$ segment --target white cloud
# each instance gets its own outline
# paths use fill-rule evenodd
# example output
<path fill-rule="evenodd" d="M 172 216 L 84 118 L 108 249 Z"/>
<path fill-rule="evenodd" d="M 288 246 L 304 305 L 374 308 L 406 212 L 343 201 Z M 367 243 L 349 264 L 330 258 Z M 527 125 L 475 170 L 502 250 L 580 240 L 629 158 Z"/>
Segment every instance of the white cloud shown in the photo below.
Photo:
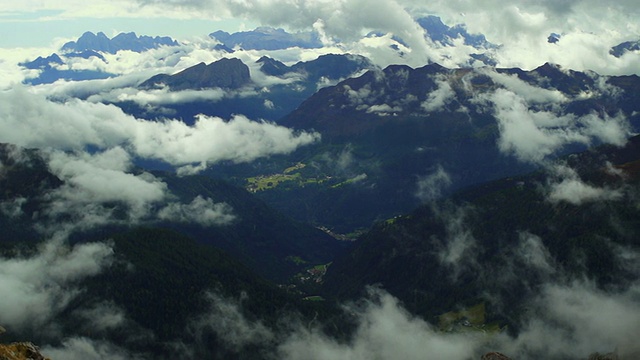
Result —
<path fill-rule="evenodd" d="M 45 197 L 48 202 L 41 215 L 41 230 L 48 232 L 84 230 L 113 222 L 136 223 L 150 216 L 152 205 L 163 201 L 168 193 L 166 184 L 147 173 L 136 174 L 130 173 L 131 161 L 128 153 L 118 146 L 104 152 L 91 155 L 87 153 L 71 154 L 56 151 L 49 154 L 49 166 L 52 173 L 64 181 L 63 185 L 49 192 Z M 125 206 L 120 211 L 114 214 L 116 206 Z"/>
<path fill-rule="evenodd" d="M 549 251 L 545 246 L 539 236 L 526 232 L 521 232 L 519 235 L 519 242 L 516 248 L 515 247 L 516 256 L 520 258 L 527 267 L 549 274 L 554 273 L 556 268 L 556 265 Z"/>
<path fill-rule="evenodd" d="M 303 132 L 295 133 L 290 129 L 266 122 L 254 122 L 239 114 L 228 121 L 218 118 L 201 115 L 196 118 L 194 125 L 190 126 L 179 120 L 171 119 L 153 122 L 141 120 L 125 114 L 116 106 L 91 103 L 79 100 L 72 100 L 61 103 L 49 101 L 42 96 L 29 93 L 24 88 L 18 88 L 0 93 L 0 141 L 16 144 L 25 147 L 52 148 L 67 150 L 94 146 L 104 149 L 121 146 L 135 156 L 161 160 L 177 166 L 199 163 L 214 163 L 226 160 L 238 162 L 248 162 L 261 157 L 290 152 L 299 147 L 318 141 L 320 134 Z"/>
<path fill-rule="evenodd" d="M 397 115 L 397 113 L 402 111 L 402 108 L 398 106 L 393 106 L 393 107 L 387 104 L 376 104 L 374 105 L 368 106 L 366 110 L 367 113 L 373 113 L 379 116 L 382 116 Z"/>
<path fill-rule="evenodd" d="M 81 291 L 76 284 L 79 280 L 93 276 L 99 273 L 113 261 L 113 251 L 110 245 L 102 243 L 88 243 L 68 247 L 59 240 L 52 240 L 43 244 L 37 253 L 29 257 L 0 258 L 0 291 L 3 295 L 3 300 L 0 304 L 0 321 L 5 327 L 15 329 L 19 331 L 30 330 L 45 335 L 51 320 L 63 310 Z"/>
<path fill-rule="evenodd" d="M 505 352 L 514 358 L 535 358 L 537 354 L 549 358 L 588 358 L 590 354 L 597 352 L 604 353 L 616 351 L 622 360 L 636 358 L 640 350 L 634 336 L 640 329 L 640 304 L 637 300 L 640 288 L 633 286 L 622 292 L 607 293 L 588 283 L 575 282 L 566 285 L 558 284 L 548 284 L 544 286 L 540 295 L 532 303 L 533 309 L 538 315 L 529 319 L 518 336 L 513 339 L 504 339 Z"/>
<path fill-rule="evenodd" d="M 210 305 L 208 311 L 203 315 L 199 317 L 188 326 L 188 331 L 194 335 L 197 340 L 201 341 L 205 341 L 207 332 L 212 331 L 227 345 L 237 351 L 246 346 L 255 345 L 266 344 L 274 340 L 275 336 L 273 330 L 264 325 L 260 320 L 252 321 L 247 319 L 243 314 L 241 307 L 241 301 L 227 299 L 211 292 L 206 294 L 206 299 Z"/>
<path fill-rule="evenodd" d="M 226 96 L 226 92 L 219 88 L 200 90 L 193 90 L 171 91 L 167 88 L 147 90 L 141 90 L 134 88 L 121 88 L 119 89 L 114 89 L 108 92 L 90 96 L 87 100 L 93 102 L 120 102 L 131 101 L 143 106 L 151 105 L 155 106 L 172 105 L 192 102 L 205 101 L 217 102 Z"/>
<path fill-rule="evenodd" d="M 227 122 L 219 118 L 200 115 L 196 117 L 195 125 L 191 126 L 176 120 L 169 120 L 162 122 L 138 122 L 137 127 L 138 132 L 133 135 L 132 145 L 136 154 L 143 157 L 160 159 L 172 164 L 180 165 L 189 163 L 204 162 L 209 162 L 213 163 L 225 160 L 231 160 L 235 162 L 248 162 L 266 156 L 290 152 L 301 146 L 309 144 L 319 140 L 319 134 L 313 133 L 301 133 L 297 134 L 287 128 L 270 123 L 252 121 L 243 116 L 237 115 Z"/>
<path fill-rule="evenodd" d="M 214 203 L 212 199 L 208 198 L 206 199 L 199 195 L 189 204 L 171 203 L 158 211 L 158 218 L 171 221 L 195 223 L 205 226 L 224 225 L 231 223 L 236 218 L 232 211 L 232 209 L 227 203 Z"/>
<path fill-rule="evenodd" d="M 41 348 L 41 353 L 52 359 L 81 360 L 102 360 L 106 359 L 115 360 L 119 360 L 140 359 L 141 357 L 133 355 L 126 350 L 109 342 L 102 340 L 93 339 L 85 337 L 75 337 L 64 340 L 60 346 L 46 346 Z"/>
<path fill-rule="evenodd" d="M 15 218 L 19 217 L 23 215 L 23 211 L 22 207 L 29 199 L 22 197 L 16 197 L 16 198 L 2 202 L 0 202 L 0 213 L 4 214 L 10 218 Z M 0 173 L 2 170 L 2 166 L 0 166 Z"/>
<path fill-rule="evenodd" d="M 576 172 L 572 169 L 565 166 L 558 166 L 553 169 L 556 175 L 559 179 L 558 182 L 553 182 L 549 185 L 548 196 L 548 200 L 554 203 L 563 202 L 567 202 L 574 205 L 580 205 L 587 202 L 608 201 L 620 200 L 625 194 L 619 189 L 613 189 L 605 187 L 601 188 L 584 183 Z"/>
<path fill-rule="evenodd" d="M 420 105 L 426 112 L 444 111 L 446 106 L 453 100 L 455 99 L 455 93 L 452 88 L 448 81 L 444 78 L 437 78 L 436 81 L 437 88 L 433 91 L 429 93 L 427 99 Z"/>
<path fill-rule="evenodd" d="M 613 118 L 605 114 L 601 116 L 593 113 L 578 117 L 571 114 L 557 114 L 552 111 L 535 111 L 527 100 L 527 95 L 500 88 L 488 95 L 481 95 L 482 101 L 487 100 L 493 105 L 499 128 L 500 134 L 498 145 L 502 152 L 514 155 L 522 161 L 533 162 L 540 162 L 569 144 L 580 144 L 591 145 L 594 141 L 599 141 L 619 145 L 623 145 L 630 134 L 630 126 L 626 118 L 622 113 Z"/>
<path fill-rule="evenodd" d="M 438 199 L 441 195 L 443 190 L 450 186 L 452 182 L 450 175 L 439 165 L 431 174 L 418 178 L 416 195 L 422 202 L 432 201 Z"/>
<path fill-rule="evenodd" d="M 549 105 L 566 102 L 568 99 L 563 93 L 555 89 L 550 90 L 543 87 L 543 79 L 538 79 L 539 83 L 537 87 L 522 80 L 515 74 L 511 75 L 498 72 L 493 69 L 485 68 L 487 69 L 479 69 L 477 73 L 489 76 L 494 82 L 502 86 L 507 90 L 519 95 L 523 100 L 530 104 L 540 104 Z"/>
<path fill-rule="evenodd" d="M 285 359 L 348 359 L 352 360 L 377 359 L 423 359 L 430 356 L 445 359 L 459 359 L 476 358 L 478 354 L 478 346 L 481 339 L 471 334 L 447 334 L 436 331 L 430 324 L 419 318 L 414 317 L 404 310 L 396 298 L 382 291 L 372 290 L 371 298 L 367 300 L 363 306 L 347 306 L 347 313 L 355 315 L 357 320 L 357 329 L 352 339 L 347 342 L 339 342 L 315 330 L 300 329 L 280 345 L 277 357 Z"/>

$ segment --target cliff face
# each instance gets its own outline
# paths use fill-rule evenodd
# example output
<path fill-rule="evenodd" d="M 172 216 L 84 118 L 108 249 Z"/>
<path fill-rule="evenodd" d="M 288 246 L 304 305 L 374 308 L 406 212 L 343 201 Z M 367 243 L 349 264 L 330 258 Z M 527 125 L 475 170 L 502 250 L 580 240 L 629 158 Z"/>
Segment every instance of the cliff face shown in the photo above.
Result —
<path fill-rule="evenodd" d="M 0 360 L 50 360 L 42 355 L 39 350 L 34 344 L 27 342 L 20 342 L 14 343 L 8 345 L 0 344 Z"/>

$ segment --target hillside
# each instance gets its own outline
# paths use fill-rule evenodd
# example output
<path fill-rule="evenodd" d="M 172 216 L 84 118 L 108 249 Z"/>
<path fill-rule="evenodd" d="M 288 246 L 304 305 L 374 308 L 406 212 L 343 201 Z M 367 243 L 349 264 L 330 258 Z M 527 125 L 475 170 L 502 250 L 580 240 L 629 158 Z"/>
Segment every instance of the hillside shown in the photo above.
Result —
<path fill-rule="evenodd" d="M 22 149 L 11 145 L 3 145 L 0 152 L 1 167 L 0 172 L 0 222 L 3 226 L 0 242 L 9 244 L 37 242 L 49 236 L 48 231 L 67 233 L 66 228 L 75 229 L 69 234 L 74 242 L 84 242 L 88 237 L 120 231 L 138 225 L 172 229 L 191 236 L 201 243 L 224 249 L 262 276 L 281 283 L 286 283 L 294 275 L 306 267 L 327 263 L 344 250 L 345 244 L 336 240 L 322 231 L 291 219 L 274 210 L 245 190 L 222 181 L 202 176 L 190 176 L 180 177 L 167 173 L 156 173 L 153 181 L 168 193 L 162 196 L 162 200 L 137 209 L 135 204 L 123 197 L 88 204 L 75 202 L 72 192 L 80 191 L 73 180 L 62 180 L 51 172 L 42 152 Z M 140 169 L 132 169 L 125 177 L 146 176 Z M 135 215 L 136 211 L 142 211 L 143 216 Z"/>
<path fill-rule="evenodd" d="M 278 123 L 294 128 L 318 131 L 322 136 L 322 143 L 301 150 L 289 157 L 277 157 L 259 164 L 217 169 L 239 179 L 271 175 L 299 163 L 307 165 L 300 173 L 302 179 L 331 179 L 326 181 L 287 183 L 255 193 L 271 205 L 295 218 L 346 233 L 370 226 L 373 222 L 398 215 L 413 209 L 431 196 L 424 185 L 442 174 L 440 191 L 444 194 L 475 184 L 532 171 L 541 163 L 565 154 L 584 150 L 590 146 L 603 143 L 619 144 L 640 129 L 638 87 L 640 80 L 637 76 L 601 76 L 591 72 L 578 72 L 547 64 L 530 71 L 518 69 L 448 69 L 433 63 L 420 68 L 397 65 L 378 71 L 372 70 L 359 77 L 348 79 L 334 86 L 321 89 Z"/>
<path fill-rule="evenodd" d="M 551 282 L 569 283 L 586 279 L 602 289 L 624 289 L 637 281 L 637 269 L 628 263 L 626 257 L 639 251 L 640 222 L 637 216 L 638 177 L 636 168 L 640 157 L 640 137 L 634 137 L 624 148 L 604 147 L 569 157 L 546 170 L 522 176 L 508 178 L 469 188 L 456 194 L 453 198 L 430 203 L 408 214 L 380 223 L 360 238 L 348 255 L 334 261 L 325 278 L 325 292 L 340 299 L 359 297 L 366 285 L 377 284 L 402 300 L 407 308 L 429 319 L 456 308 L 485 302 L 489 321 L 498 321 L 517 331 L 531 301 Z M 575 174 L 559 180 L 557 170 L 565 171 L 574 168 Z"/>

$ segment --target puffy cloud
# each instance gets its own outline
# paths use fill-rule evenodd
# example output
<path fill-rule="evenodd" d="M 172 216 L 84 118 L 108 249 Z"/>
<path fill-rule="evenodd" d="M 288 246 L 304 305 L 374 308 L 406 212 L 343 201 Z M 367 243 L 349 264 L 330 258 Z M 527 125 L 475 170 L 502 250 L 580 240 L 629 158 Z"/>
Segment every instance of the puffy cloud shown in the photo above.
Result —
<path fill-rule="evenodd" d="M 608 293 L 595 287 L 593 284 L 578 281 L 568 284 L 546 284 L 539 295 L 532 303 L 532 310 L 538 314 L 527 320 L 523 329 L 516 338 L 503 339 L 504 351 L 514 358 L 527 359 L 542 355 L 546 358 L 588 358 L 590 354 L 597 352 L 606 353 L 615 351 L 621 359 L 634 359 L 640 354 L 640 348 L 632 336 L 640 330 L 640 303 L 637 301 L 640 289 L 636 284 L 623 291 Z"/>
<path fill-rule="evenodd" d="M 393 106 L 393 107 L 387 104 L 375 104 L 377 105 L 372 105 L 367 107 L 366 112 L 369 113 L 373 113 L 379 116 L 387 116 L 397 114 L 397 113 L 402 111 L 402 108 L 398 106 Z"/>
<path fill-rule="evenodd" d="M 179 120 L 171 119 L 153 122 L 140 120 L 123 113 L 121 109 L 111 105 L 96 104 L 78 100 L 72 100 L 61 103 L 49 101 L 42 96 L 30 93 L 21 87 L 0 93 L 0 140 L 26 147 L 53 148 L 68 150 L 93 146 L 104 149 L 120 146 L 124 147 L 135 156 L 157 159 L 179 166 L 194 163 L 213 163 L 226 160 L 245 162 L 261 157 L 290 152 L 299 147 L 319 140 L 319 133 L 295 133 L 290 129 L 266 122 L 256 122 L 239 115 L 228 121 L 214 117 L 198 116 L 194 125 L 190 126 Z"/>
<path fill-rule="evenodd" d="M 227 345 L 234 350 L 237 351 L 246 346 L 267 344 L 275 339 L 275 335 L 273 331 L 258 320 L 252 321 L 246 318 L 242 312 L 241 301 L 224 298 L 214 293 L 206 293 L 206 298 L 210 305 L 209 309 L 206 313 L 195 320 L 188 326 L 189 332 L 193 334 L 198 342 L 204 340 L 207 333 L 212 331 Z"/>
<path fill-rule="evenodd" d="M 478 264 L 479 246 L 471 230 L 467 224 L 467 219 L 470 209 L 465 207 L 451 208 L 447 206 L 438 207 L 434 204 L 433 208 L 435 216 L 443 221 L 445 225 L 445 237 L 440 239 L 434 237 L 434 249 L 441 264 L 445 266 L 450 272 L 451 278 L 455 280 L 465 270 L 476 268 Z"/>
<path fill-rule="evenodd" d="M 556 265 L 549 251 L 545 246 L 539 236 L 526 232 L 521 232 L 519 235 L 519 241 L 515 251 L 516 257 L 520 259 L 528 268 L 537 270 L 549 274 L 555 272 Z"/>
<path fill-rule="evenodd" d="M 29 199 L 22 197 L 16 197 L 16 198 L 2 202 L 0 202 L 0 213 L 4 214 L 10 218 L 15 218 L 19 217 L 23 215 L 23 211 L 22 207 Z M 2 169 L 0 166 L 0 172 Z"/>
<path fill-rule="evenodd" d="M 118 102 L 131 101 L 143 106 L 151 105 L 156 106 L 171 105 L 201 101 L 209 101 L 213 102 L 218 101 L 225 97 L 226 93 L 223 89 L 191 90 L 171 91 L 167 88 L 150 90 L 141 90 L 134 88 L 121 88 L 112 90 L 107 93 L 102 93 L 90 96 L 87 100 L 93 102 Z"/>
<path fill-rule="evenodd" d="M 66 308 L 69 303 L 81 292 L 76 283 L 85 278 L 93 276 L 99 273 L 113 261 L 113 249 L 106 243 L 93 243 L 79 244 L 72 247 L 64 245 L 62 241 L 58 239 L 42 244 L 38 252 L 28 257 L 0 258 L 0 290 L 3 294 L 3 300 L 0 304 L 0 322 L 8 328 L 20 331 L 27 330 L 34 330 L 41 334 L 45 334 L 53 318 Z"/>
<path fill-rule="evenodd" d="M 420 105 L 424 110 L 428 112 L 443 111 L 448 104 L 455 99 L 455 93 L 452 88 L 448 81 L 444 78 L 437 78 L 436 81 L 437 88 L 433 91 L 429 93 L 427 99 Z"/>
<path fill-rule="evenodd" d="M 442 191 L 452 184 L 451 176 L 439 165 L 431 174 L 419 178 L 417 184 L 417 190 L 415 195 L 423 202 L 432 201 L 438 199 L 442 193 Z"/>
<path fill-rule="evenodd" d="M 84 360 L 96 360 L 109 359 L 118 360 L 141 359 L 141 357 L 133 355 L 125 349 L 106 341 L 82 337 L 73 337 L 63 341 L 60 346 L 48 346 L 42 347 L 41 351 L 44 355 L 53 359 Z"/>
<path fill-rule="evenodd" d="M 522 80 L 515 74 L 511 75 L 498 72 L 490 68 L 477 70 L 479 74 L 483 74 L 488 76 L 497 84 L 501 85 L 507 90 L 519 95 L 523 100 L 530 104 L 539 104 L 550 105 L 567 102 L 568 98 L 563 93 L 555 89 L 547 89 L 543 87 L 543 79 L 539 79 L 539 86 L 532 85 Z"/>
<path fill-rule="evenodd" d="M 488 99 L 494 108 L 495 116 L 497 118 L 500 134 L 498 145 L 502 152 L 513 154 L 521 160 L 531 162 L 540 162 L 569 144 L 582 144 L 589 145 L 597 141 L 609 143 L 616 145 L 623 145 L 630 134 L 630 127 L 628 121 L 624 115 L 620 113 L 614 117 L 592 113 L 579 117 L 572 114 L 558 114 L 552 111 L 533 110 L 526 96 L 532 97 L 532 93 L 525 91 L 525 95 L 501 88 L 488 95 L 483 95 L 483 101 Z M 534 95 L 534 101 L 539 95 Z"/>
<path fill-rule="evenodd" d="M 584 183 L 576 172 L 572 169 L 565 166 L 558 166 L 553 169 L 559 179 L 558 182 L 553 182 L 549 185 L 548 196 L 548 200 L 555 203 L 560 202 L 567 202 L 571 204 L 578 205 L 588 202 L 604 201 L 621 200 L 624 194 L 620 189 L 614 189 L 606 187 L 600 188 Z"/>
<path fill-rule="evenodd" d="M 74 311 L 74 315 L 79 317 L 83 320 L 85 324 L 90 324 L 90 326 L 83 326 L 87 329 L 94 333 L 99 332 L 104 332 L 122 327 L 127 323 L 126 315 L 124 310 L 112 302 L 101 302 L 89 308 L 84 308 Z"/>
<path fill-rule="evenodd" d="M 243 116 L 237 115 L 227 122 L 219 118 L 200 115 L 196 117 L 195 125 L 191 126 L 176 120 L 169 120 L 162 122 L 138 122 L 138 133 L 133 135 L 132 143 L 136 154 L 143 157 L 160 159 L 172 164 L 182 164 L 200 162 L 217 162 L 225 160 L 231 160 L 235 162 L 246 162 L 254 160 L 260 157 L 291 152 L 300 146 L 306 145 L 319 140 L 319 135 L 315 133 L 295 133 L 290 129 L 270 123 L 252 121 Z"/>
<path fill-rule="evenodd" d="M 117 221 L 128 223 L 140 221 L 150 215 L 151 206 L 164 200 L 167 194 L 166 184 L 147 173 L 134 174 L 129 171 L 132 165 L 129 154 L 120 147 L 115 147 L 101 153 L 93 154 L 83 153 L 71 154 L 58 151 L 51 152 L 48 156 L 50 171 L 64 181 L 63 185 L 49 192 L 45 197 L 48 201 L 41 218 L 42 230 L 47 232 L 83 230 Z M 125 206 L 120 212 L 113 213 L 118 205 Z"/>
<path fill-rule="evenodd" d="M 347 342 L 339 342 L 317 331 L 302 329 L 292 335 L 279 346 L 278 357 L 285 359 L 358 359 L 422 359 L 430 357 L 446 359 L 464 359 L 477 357 L 480 339 L 471 334 L 447 334 L 436 331 L 430 324 L 419 318 L 414 317 L 401 307 L 397 299 L 385 292 L 371 289 L 372 293 L 362 306 L 352 305 L 346 308 L 347 313 L 355 314 L 357 321 L 357 329 L 352 339 Z"/>
<path fill-rule="evenodd" d="M 231 223 L 236 217 L 232 214 L 232 209 L 227 203 L 215 203 L 209 198 L 205 199 L 199 194 L 191 203 L 187 204 L 171 203 L 158 211 L 158 218 L 171 221 L 195 223 L 205 226 L 224 225 Z"/>

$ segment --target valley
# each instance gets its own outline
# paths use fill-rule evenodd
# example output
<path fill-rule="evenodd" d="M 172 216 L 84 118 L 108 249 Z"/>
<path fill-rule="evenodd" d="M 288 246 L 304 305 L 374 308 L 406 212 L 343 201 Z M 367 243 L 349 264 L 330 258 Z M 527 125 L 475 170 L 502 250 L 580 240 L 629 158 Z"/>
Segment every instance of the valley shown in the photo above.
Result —
<path fill-rule="evenodd" d="M 314 19 L 312 27 L 297 31 L 263 26 L 237 32 L 213 31 L 206 38 L 180 42 L 172 37 L 84 32 L 77 40 L 61 42 L 53 52 L 17 61 L 21 80 L 0 90 L 0 294 L 0 326 L 3 343 L 34 342 L 45 357 L 55 359 L 484 359 L 498 356 L 509 359 L 636 359 L 640 349 L 632 335 L 640 331 L 640 241 L 640 71 L 630 71 L 638 53 L 636 41 L 609 40 L 598 47 L 617 72 L 611 74 L 565 66 L 548 59 L 533 66 L 500 66 L 514 51 L 463 25 L 446 25 L 443 17 L 399 11 L 411 26 L 362 31 L 327 34 L 335 24 Z M 544 31 L 543 49 L 566 46 L 578 35 Z"/>

